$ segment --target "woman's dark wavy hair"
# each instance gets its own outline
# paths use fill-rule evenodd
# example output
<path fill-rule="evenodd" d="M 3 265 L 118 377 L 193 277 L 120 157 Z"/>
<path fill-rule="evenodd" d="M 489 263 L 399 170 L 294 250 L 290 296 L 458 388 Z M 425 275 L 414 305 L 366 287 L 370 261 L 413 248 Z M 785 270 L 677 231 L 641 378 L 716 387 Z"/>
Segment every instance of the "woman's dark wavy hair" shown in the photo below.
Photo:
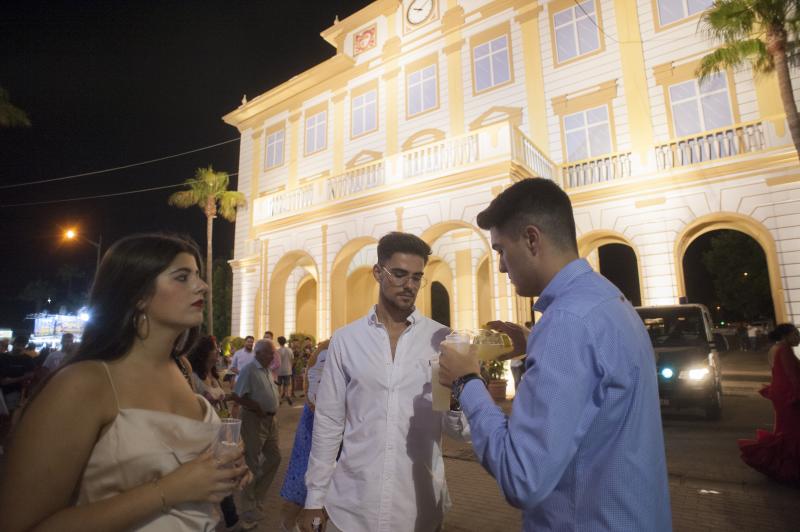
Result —
<path fill-rule="evenodd" d="M 794 324 L 790 323 L 784 323 L 778 325 L 770 332 L 768 336 L 771 341 L 777 342 L 782 340 L 788 335 L 794 332 L 797 328 Z"/>
<path fill-rule="evenodd" d="M 193 370 L 202 381 L 207 377 L 207 373 L 206 367 L 209 356 L 212 351 L 218 349 L 215 336 L 202 336 L 196 343 L 187 356 Z M 215 379 L 219 380 L 219 375 L 216 366 L 212 366 L 211 373 Z"/>
<path fill-rule="evenodd" d="M 136 305 L 154 294 L 156 278 L 171 264 L 179 253 L 188 253 L 194 257 L 203 277 L 203 262 L 197 245 L 191 238 L 169 234 L 150 233 L 128 236 L 118 241 L 105 253 L 91 288 L 88 305 L 91 318 L 84 330 L 78 351 L 69 363 L 91 360 L 114 360 L 123 356 L 132 348 L 136 334 L 135 319 L 139 312 Z M 176 356 L 193 346 L 199 334 L 200 326 L 189 329 L 188 335 L 181 335 L 173 347 L 172 356 Z"/>

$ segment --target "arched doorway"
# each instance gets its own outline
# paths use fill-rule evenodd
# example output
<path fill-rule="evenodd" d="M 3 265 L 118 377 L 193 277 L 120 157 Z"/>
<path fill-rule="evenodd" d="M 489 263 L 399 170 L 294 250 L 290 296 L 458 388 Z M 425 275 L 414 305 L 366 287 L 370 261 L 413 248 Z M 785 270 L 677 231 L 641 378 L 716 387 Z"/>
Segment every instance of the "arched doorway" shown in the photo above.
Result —
<path fill-rule="evenodd" d="M 704 233 L 693 240 L 685 250 L 682 260 L 687 302 L 707 305 L 716 323 L 726 323 L 742 321 L 775 323 L 774 304 L 771 296 L 768 266 L 764 250 L 755 239 L 743 232 L 731 229 L 720 229 Z"/>
<path fill-rule="evenodd" d="M 639 280 L 637 259 L 633 248 L 625 244 L 611 243 L 603 245 L 598 248 L 598 254 L 600 273 L 620 289 L 624 296 L 635 306 L 641 306 L 641 291 Z"/>
<path fill-rule="evenodd" d="M 704 234 L 719 230 L 730 229 L 746 234 L 757 242 L 763 252 L 767 265 L 767 270 L 769 282 L 769 291 L 773 306 L 773 314 L 777 323 L 787 321 L 786 303 L 780 273 L 779 264 L 775 242 L 770 232 L 764 225 L 750 217 L 736 213 L 726 212 L 721 212 L 700 217 L 683 229 L 676 239 L 674 254 L 674 261 L 678 285 L 678 297 L 687 297 L 687 290 L 685 270 L 683 264 L 683 260 L 687 250 L 693 242 Z"/>
<path fill-rule="evenodd" d="M 366 315 L 377 301 L 379 286 L 375 280 L 372 273 L 372 266 L 363 265 L 356 268 L 347 276 L 347 304 L 346 309 L 347 323 L 350 323 Z"/>
<path fill-rule="evenodd" d="M 421 236 L 431 247 L 433 255 L 426 269 L 426 276 L 430 283 L 422 299 L 421 310 L 432 317 L 433 289 L 433 282 L 438 281 L 447 292 L 450 304 L 450 326 L 459 329 L 473 329 L 479 326 L 478 295 L 478 284 L 477 279 L 479 261 L 490 251 L 486 236 L 473 226 L 462 221 L 450 221 L 437 224 L 425 230 Z M 494 302 L 489 295 L 489 305 L 491 309 Z"/>
<path fill-rule="evenodd" d="M 277 335 L 287 335 L 297 328 L 298 307 L 298 292 L 307 277 L 312 278 L 314 287 L 313 308 L 316 309 L 317 301 L 317 288 L 318 271 L 315 261 L 307 252 L 296 250 L 284 254 L 273 269 L 270 279 L 268 300 L 269 312 L 267 327 Z M 304 306 L 307 310 L 310 304 L 308 298 L 303 300 Z M 317 335 L 316 326 L 314 329 L 306 332 Z M 260 330 L 255 332 L 260 335 Z"/>
<path fill-rule="evenodd" d="M 348 288 L 348 279 L 354 270 L 354 260 L 364 248 L 370 247 L 374 249 L 377 243 L 377 239 L 370 237 L 359 237 L 350 240 L 340 249 L 335 258 L 331 267 L 330 284 L 331 332 L 351 322 L 347 319 L 351 315 L 348 310 L 348 302 L 352 294 Z M 355 261 L 357 266 L 364 265 L 359 263 L 360 259 Z M 373 302 L 377 301 L 376 297 Z"/>
<path fill-rule="evenodd" d="M 624 235 L 613 231 L 597 230 L 585 234 L 580 237 L 578 244 L 580 256 L 586 258 L 596 271 L 602 274 L 613 283 L 634 306 L 642 305 L 641 276 L 640 263 L 637 255 L 637 251 Z"/>
<path fill-rule="evenodd" d="M 295 331 L 290 332 L 298 332 L 315 335 L 317 334 L 317 302 L 316 298 L 317 292 L 317 281 L 310 275 L 306 275 L 299 283 L 296 293 L 296 322 Z"/>
<path fill-rule="evenodd" d="M 431 294 L 431 319 L 449 327 L 451 326 L 450 313 L 450 298 L 447 290 L 444 285 L 437 281 L 433 281 L 430 288 Z"/>

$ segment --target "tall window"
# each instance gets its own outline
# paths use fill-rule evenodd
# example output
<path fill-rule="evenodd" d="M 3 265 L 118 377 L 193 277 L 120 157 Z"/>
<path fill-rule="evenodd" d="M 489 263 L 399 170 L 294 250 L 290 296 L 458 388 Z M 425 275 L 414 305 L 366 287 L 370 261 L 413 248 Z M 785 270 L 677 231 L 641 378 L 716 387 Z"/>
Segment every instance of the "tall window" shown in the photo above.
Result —
<path fill-rule="evenodd" d="M 326 148 L 327 138 L 327 111 L 322 111 L 306 118 L 305 153 L 310 154 L 320 151 Z"/>
<path fill-rule="evenodd" d="M 284 146 L 285 132 L 283 128 L 279 130 L 267 135 L 266 142 L 266 156 L 265 167 L 268 169 L 280 166 L 284 163 Z"/>
<path fill-rule="evenodd" d="M 659 23 L 663 26 L 706 10 L 713 4 L 713 0 L 658 0 L 658 7 Z"/>
<path fill-rule="evenodd" d="M 564 128 L 567 150 L 567 161 L 577 161 L 603 155 L 612 152 L 611 131 L 607 105 L 564 116 Z"/>
<path fill-rule="evenodd" d="M 473 56 L 475 83 L 475 89 L 477 93 L 505 83 L 510 80 L 510 68 L 508 38 L 506 34 L 495 39 L 474 47 L 473 52 Z"/>
<path fill-rule="evenodd" d="M 562 62 L 599 49 L 600 41 L 597 17 L 594 0 L 589 0 L 579 3 L 565 10 L 555 13 L 553 17 L 558 62 Z"/>
<path fill-rule="evenodd" d="M 409 116 L 413 116 L 435 108 L 437 105 L 437 82 L 436 71 L 437 65 L 433 64 L 416 71 L 410 73 L 407 78 L 407 108 Z"/>
<path fill-rule="evenodd" d="M 709 77 L 704 83 L 699 83 L 698 78 L 673 85 L 669 87 L 669 95 L 675 134 L 679 137 L 690 135 L 731 125 L 733 121 L 726 77 L 725 73 L 719 73 Z"/>
<path fill-rule="evenodd" d="M 367 92 L 352 98 L 351 106 L 352 108 L 352 115 L 351 119 L 352 123 L 352 137 L 356 137 L 377 129 L 377 90 L 371 90 Z"/>

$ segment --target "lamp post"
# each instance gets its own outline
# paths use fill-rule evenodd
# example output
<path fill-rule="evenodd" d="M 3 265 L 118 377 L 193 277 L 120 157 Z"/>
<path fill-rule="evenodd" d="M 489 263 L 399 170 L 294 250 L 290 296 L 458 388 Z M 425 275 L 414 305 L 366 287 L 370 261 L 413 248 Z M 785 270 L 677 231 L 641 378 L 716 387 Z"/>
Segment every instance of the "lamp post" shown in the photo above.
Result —
<path fill-rule="evenodd" d="M 99 268 L 100 261 L 101 257 L 102 241 L 102 234 L 100 234 L 97 242 L 94 241 L 80 234 L 73 229 L 68 229 L 64 234 L 65 239 L 69 240 L 73 240 L 79 238 L 90 244 L 96 248 L 96 263 L 95 276 Z"/>

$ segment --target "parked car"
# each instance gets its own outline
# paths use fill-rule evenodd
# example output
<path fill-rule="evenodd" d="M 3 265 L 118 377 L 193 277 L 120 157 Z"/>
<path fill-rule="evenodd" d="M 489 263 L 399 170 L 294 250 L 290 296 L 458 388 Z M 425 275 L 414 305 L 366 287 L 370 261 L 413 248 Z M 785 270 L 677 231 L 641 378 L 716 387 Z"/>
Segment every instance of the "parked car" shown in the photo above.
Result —
<path fill-rule="evenodd" d="M 668 306 L 636 307 L 637 312 L 645 324 L 655 352 L 661 405 L 676 408 L 697 407 L 704 408 L 707 419 L 720 419 L 722 410 L 722 398 L 721 375 L 717 343 L 723 340 L 721 336 L 712 334 L 712 323 L 708 309 L 704 305 L 694 304 Z"/>

